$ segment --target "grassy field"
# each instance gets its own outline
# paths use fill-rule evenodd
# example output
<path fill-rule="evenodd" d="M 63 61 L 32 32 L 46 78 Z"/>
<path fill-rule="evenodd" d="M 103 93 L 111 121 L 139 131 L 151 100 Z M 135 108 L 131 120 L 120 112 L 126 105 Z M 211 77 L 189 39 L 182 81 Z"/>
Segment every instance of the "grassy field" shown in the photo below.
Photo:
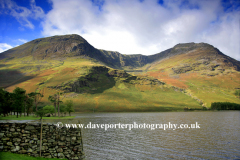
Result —
<path fill-rule="evenodd" d="M 3 160 L 55 160 L 59 158 L 47 158 L 37 157 L 33 157 L 26 155 L 22 154 L 18 154 L 7 152 L 0 152 L 0 159 Z M 68 159 L 64 159 L 62 160 L 66 160 Z"/>
<path fill-rule="evenodd" d="M 16 115 L 10 115 L 6 117 L 0 116 L 0 120 L 38 120 L 41 118 L 34 116 L 28 116 L 24 117 L 23 114 L 20 118 L 20 115 L 17 119 Z M 68 116 L 64 117 L 43 117 L 43 119 L 71 119 L 75 117 L 76 116 Z"/>

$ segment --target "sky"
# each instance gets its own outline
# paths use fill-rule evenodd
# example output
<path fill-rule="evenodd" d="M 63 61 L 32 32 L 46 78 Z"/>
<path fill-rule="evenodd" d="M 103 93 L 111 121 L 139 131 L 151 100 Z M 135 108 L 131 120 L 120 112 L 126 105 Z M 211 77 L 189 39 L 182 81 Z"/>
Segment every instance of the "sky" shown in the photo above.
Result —
<path fill-rule="evenodd" d="M 191 42 L 200 43 L 202 42 L 211 44 L 225 54 L 240 61 L 240 0 L 0 0 L 0 52 L 7 50 L 35 39 L 57 35 L 74 34 L 80 35 L 96 48 L 113 51 L 117 51 L 123 54 L 135 54 L 152 55 L 170 48 L 180 43 L 187 43 Z"/>

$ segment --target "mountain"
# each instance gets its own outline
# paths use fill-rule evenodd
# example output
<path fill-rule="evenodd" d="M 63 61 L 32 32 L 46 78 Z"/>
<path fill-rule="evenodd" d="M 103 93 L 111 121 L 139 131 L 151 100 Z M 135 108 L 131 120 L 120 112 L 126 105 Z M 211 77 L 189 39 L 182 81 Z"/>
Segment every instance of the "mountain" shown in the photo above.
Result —
<path fill-rule="evenodd" d="M 193 52 L 202 56 L 198 58 L 206 64 L 210 61 L 217 60 L 217 64 L 222 62 L 229 67 L 235 67 L 235 69 L 239 71 L 240 69 L 239 61 L 234 60 L 230 57 L 228 57 L 222 53 L 217 49 L 210 45 L 205 43 L 191 43 L 179 44 L 167 50 L 154 55 L 147 56 L 143 55 L 124 55 L 117 52 L 107 51 L 103 50 L 99 50 L 95 48 L 91 45 L 84 39 L 81 36 L 73 34 L 74 35 L 56 36 L 50 37 L 37 39 L 22 45 L 9 50 L 1 54 L 0 55 L 0 59 L 6 58 L 10 59 L 15 58 L 32 57 L 32 60 L 46 60 L 50 59 L 59 60 L 64 59 L 68 57 L 83 56 L 89 57 L 101 62 L 108 66 L 115 68 L 120 68 L 122 69 L 127 67 L 131 68 L 144 66 L 144 65 L 159 61 L 163 59 L 182 54 L 186 53 Z"/>
<path fill-rule="evenodd" d="M 17 47 L 11 49 L 1 54 L 0 55 L 0 59 L 10 59 L 27 57 L 31 57 L 32 60 L 63 60 L 69 57 L 81 56 L 86 57 L 93 58 L 109 66 L 116 68 L 120 68 L 126 65 L 129 66 L 141 66 L 148 62 L 146 56 L 138 55 L 134 55 L 130 56 L 121 54 L 117 52 L 99 50 L 95 48 L 79 35 L 66 35 L 64 36 L 56 36 L 44 38 L 37 39 L 29 42 Z"/>
<path fill-rule="evenodd" d="M 65 35 L 37 39 L 11 49 L 0 54 L 0 87 L 6 88 L 6 90 L 11 91 L 17 86 L 25 89 L 29 92 L 44 90 L 45 94 L 43 100 L 45 104 L 49 103 L 47 97 L 59 91 L 65 92 L 65 99 L 73 99 L 76 105 L 76 111 L 157 111 L 180 110 L 185 107 L 196 108 L 200 108 L 203 106 L 210 107 L 212 102 L 225 101 L 240 103 L 239 99 L 234 96 L 234 91 L 240 87 L 240 62 L 232 58 L 225 55 L 216 48 L 211 45 L 204 43 L 192 43 L 178 44 L 171 48 L 162 52 L 150 56 L 140 55 L 124 55 L 117 52 L 101 50 L 95 48 L 79 35 Z"/>

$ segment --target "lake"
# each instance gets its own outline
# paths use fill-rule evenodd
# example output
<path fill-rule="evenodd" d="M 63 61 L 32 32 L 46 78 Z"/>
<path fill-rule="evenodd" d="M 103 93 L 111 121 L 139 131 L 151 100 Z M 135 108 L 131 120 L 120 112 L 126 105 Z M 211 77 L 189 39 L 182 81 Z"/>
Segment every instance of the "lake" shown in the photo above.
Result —
<path fill-rule="evenodd" d="M 205 112 L 161 112 L 149 113 L 147 112 L 141 113 L 86 113 L 76 114 L 76 119 L 72 120 L 64 120 L 63 123 L 78 123 L 78 121 L 86 126 L 91 122 L 93 124 L 133 124 L 134 122 L 137 124 L 169 124 L 169 122 L 172 124 L 196 124 L 197 121 L 200 127 L 201 128 L 189 128 L 166 129 L 158 128 L 154 130 L 150 128 L 133 128 L 130 130 L 126 128 L 109 129 L 107 130 L 99 128 L 93 129 L 82 129 L 84 149 L 85 155 L 87 160 L 106 159 L 154 159 L 152 160 L 159 159 L 240 159 L 240 111 L 207 111 Z"/>

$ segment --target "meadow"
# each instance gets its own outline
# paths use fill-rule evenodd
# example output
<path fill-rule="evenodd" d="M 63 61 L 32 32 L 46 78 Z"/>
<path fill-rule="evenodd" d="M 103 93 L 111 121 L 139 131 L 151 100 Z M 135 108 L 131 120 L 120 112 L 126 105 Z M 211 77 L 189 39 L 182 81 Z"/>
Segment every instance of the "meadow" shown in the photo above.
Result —
<path fill-rule="evenodd" d="M 9 115 L 5 117 L 1 116 L 0 115 L 0 120 L 40 120 L 40 117 L 34 116 L 33 115 L 27 116 L 24 117 L 24 115 L 20 116 L 17 118 L 16 115 Z M 62 117 L 42 117 L 42 119 L 60 119 L 58 120 L 65 119 L 72 119 L 76 116 L 66 116 Z"/>
<path fill-rule="evenodd" d="M 7 152 L 0 152 L 0 156 L 1 160 L 56 160 L 59 158 L 47 158 L 37 157 L 33 157 L 26 155 L 22 154 L 18 154 Z M 62 160 L 66 160 L 68 159 L 64 159 Z"/>

